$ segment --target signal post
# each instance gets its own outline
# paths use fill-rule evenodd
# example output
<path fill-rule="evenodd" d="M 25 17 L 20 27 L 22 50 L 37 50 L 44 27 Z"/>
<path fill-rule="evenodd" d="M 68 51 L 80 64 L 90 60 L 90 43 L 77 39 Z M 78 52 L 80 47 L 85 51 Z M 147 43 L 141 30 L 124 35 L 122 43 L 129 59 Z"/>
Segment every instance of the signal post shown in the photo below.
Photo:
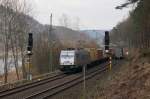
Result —
<path fill-rule="evenodd" d="M 112 73 L 111 75 L 112 71 L 111 73 L 112 67 L 112 54 L 109 48 L 110 47 L 110 43 L 109 45 L 110 41 L 109 32 L 107 31 L 105 31 L 105 52 L 107 56 L 108 58 L 109 56 L 109 72 L 110 70 L 108 80 L 111 80 L 112 76 L 111 78 Z"/>
<path fill-rule="evenodd" d="M 112 58 L 110 53 L 109 60 L 109 62 L 110 72 L 112 68 Z"/>

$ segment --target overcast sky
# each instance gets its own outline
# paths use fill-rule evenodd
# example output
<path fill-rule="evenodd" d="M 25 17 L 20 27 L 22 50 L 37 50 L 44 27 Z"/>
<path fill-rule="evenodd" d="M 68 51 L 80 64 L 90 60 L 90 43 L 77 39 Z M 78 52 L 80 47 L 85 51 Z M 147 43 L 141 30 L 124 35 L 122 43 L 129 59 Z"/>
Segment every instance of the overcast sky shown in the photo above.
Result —
<path fill-rule="evenodd" d="M 120 10 L 116 10 L 115 7 L 120 4 L 121 4 L 126 1 L 124 0 L 32 0 L 33 16 L 36 19 L 41 23 L 44 24 L 49 24 L 49 19 L 50 13 L 53 13 L 53 20 L 55 25 L 59 25 L 59 20 L 62 15 L 62 14 L 66 14 L 72 20 L 76 20 L 78 17 L 80 20 L 80 29 L 110 29 L 116 25 L 119 22 L 127 17 L 129 13 L 129 9 Z"/>

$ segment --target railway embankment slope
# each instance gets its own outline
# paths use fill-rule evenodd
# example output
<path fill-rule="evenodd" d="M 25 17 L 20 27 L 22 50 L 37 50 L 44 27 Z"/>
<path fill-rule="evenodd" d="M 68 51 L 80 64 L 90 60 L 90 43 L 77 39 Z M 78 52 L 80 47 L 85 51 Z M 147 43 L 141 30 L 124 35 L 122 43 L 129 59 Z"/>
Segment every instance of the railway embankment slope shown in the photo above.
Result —
<path fill-rule="evenodd" d="M 119 72 L 114 75 L 110 75 L 112 76 L 110 81 L 108 82 L 107 80 L 107 84 L 102 87 L 99 87 L 98 86 L 96 94 L 97 93 L 94 97 L 97 99 L 150 99 L 150 50 L 147 50 L 143 51 L 134 51 L 134 55 L 133 53 L 129 58 L 128 56 L 128 60 L 126 64 L 123 64 L 123 65 L 119 71 Z"/>

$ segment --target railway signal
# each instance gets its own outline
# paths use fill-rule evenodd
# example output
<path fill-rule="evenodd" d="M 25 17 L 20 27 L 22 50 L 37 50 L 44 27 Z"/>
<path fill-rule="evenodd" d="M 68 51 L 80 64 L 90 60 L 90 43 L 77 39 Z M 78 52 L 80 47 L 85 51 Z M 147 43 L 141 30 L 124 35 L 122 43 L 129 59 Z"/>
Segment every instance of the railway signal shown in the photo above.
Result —
<path fill-rule="evenodd" d="M 110 44 L 109 32 L 107 31 L 105 31 L 105 52 L 108 53 L 109 51 L 109 42 Z"/>
<path fill-rule="evenodd" d="M 112 68 L 112 58 L 109 47 L 110 47 L 110 42 L 109 31 L 105 31 L 105 52 L 109 57 L 109 65 L 110 71 Z"/>
<path fill-rule="evenodd" d="M 33 42 L 33 35 L 34 34 L 30 33 L 28 35 L 28 40 L 27 53 L 28 58 L 27 61 L 28 70 L 27 75 L 27 80 L 32 80 L 31 66 L 32 66 L 31 58 L 32 54 Z"/>
<path fill-rule="evenodd" d="M 33 34 L 31 33 L 27 34 L 29 35 L 28 40 L 27 53 L 28 55 L 32 55 L 33 42 Z"/>

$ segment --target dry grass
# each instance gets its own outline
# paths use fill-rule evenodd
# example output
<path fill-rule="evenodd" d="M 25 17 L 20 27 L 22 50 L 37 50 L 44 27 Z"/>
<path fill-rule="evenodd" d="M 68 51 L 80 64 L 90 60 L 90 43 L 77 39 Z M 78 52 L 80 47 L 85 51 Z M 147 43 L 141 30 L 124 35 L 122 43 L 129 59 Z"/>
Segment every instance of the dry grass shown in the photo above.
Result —
<path fill-rule="evenodd" d="M 127 63 L 127 64 L 122 67 L 121 71 L 116 74 L 116 75 L 112 77 L 112 79 L 108 84 L 107 86 L 106 84 L 102 87 L 97 87 L 97 89 L 96 91 L 93 99 L 150 99 L 150 65 L 149 58 L 147 57 L 141 57 L 141 54 L 143 54 L 143 53 L 139 54 L 133 55 L 135 57 L 131 59 L 133 60 Z"/>
<path fill-rule="evenodd" d="M 14 71 L 10 71 L 8 74 L 8 83 L 10 83 L 14 82 L 18 80 L 17 77 L 15 69 Z M 0 75 L 0 81 L 2 85 L 4 82 L 4 75 Z M 20 69 L 19 72 L 19 79 L 22 79 L 22 73 Z"/>

